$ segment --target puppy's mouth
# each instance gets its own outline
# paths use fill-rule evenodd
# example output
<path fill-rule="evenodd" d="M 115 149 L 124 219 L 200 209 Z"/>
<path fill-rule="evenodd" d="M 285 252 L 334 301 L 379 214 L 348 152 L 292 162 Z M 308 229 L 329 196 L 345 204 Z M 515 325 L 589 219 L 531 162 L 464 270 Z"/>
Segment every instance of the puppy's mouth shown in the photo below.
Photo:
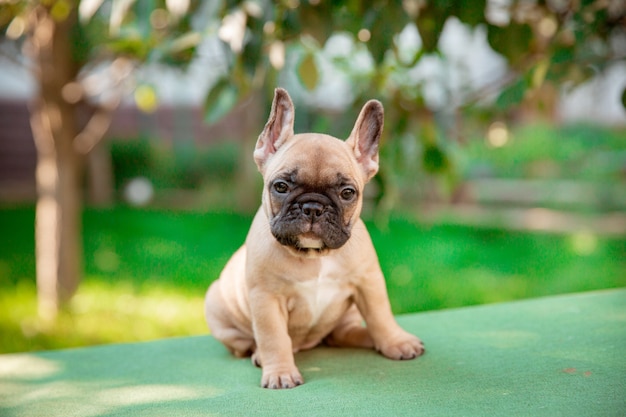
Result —
<path fill-rule="evenodd" d="M 309 231 L 296 235 L 277 237 L 277 238 L 281 244 L 297 255 L 309 257 L 315 257 L 324 255 L 328 253 L 330 249 L 324 242 L 323 239 L 313 232 Z"/>
<path fill-rule="evenodd" d="M 297 244 L 298 247 L 304 249 L 311 249 L 320 250 L 324 248 L 325 244 L 321 238 L 315 234 L 311 232 L 307 232 L 299 236 Z"/>
<path fill-rule="evenodd" d="M 322 239 L 313 232 L 306 232 L 296 237 L 295 241 L 293 246 L 289 246 L 292 248 L 300 255 L 310 256 L 323 255 L 328 252 L 328 248 Z"/>

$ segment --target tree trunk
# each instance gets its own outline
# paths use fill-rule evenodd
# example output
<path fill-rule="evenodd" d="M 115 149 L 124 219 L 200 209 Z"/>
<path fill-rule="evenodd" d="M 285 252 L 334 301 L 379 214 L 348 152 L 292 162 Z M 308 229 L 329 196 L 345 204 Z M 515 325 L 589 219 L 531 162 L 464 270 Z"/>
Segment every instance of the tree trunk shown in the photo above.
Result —
<path fill-rule="evenodd" d="M 114 195 L 113 196 L 114 182 L 111 155 L 104 143 L 98 142 L 87 155 L 86 166 L 88 186 L 88 203 L 99 207 L 108 206 L 113 203 Z"/>
<path fill-rule="evenodd" d="M 40 5 L 34 8 L 32 15 L 32 32 L 28 46 L 37 74 L 40 90 L 31 107 L 31 125 L 38 155 L 36 178 L 38 194 L 35 231 L 36 255 L 36 268 L 39 312 L 43 319 L 53 319 L 62 303 L 68 300 L 76 290 L 82 274 L 81 207 L 81 189 L 80 182 L 82 167 L 81 156 L 76 152 L 73 142 L 77 134 L 76 112 L 74 106 L 63 99 L 63 87 L 75 80 L 78 67 L 73 58 L 71 30 L 76 18 L 75 10 L 64 16 L 52 16 L 48 8 Z"/>
<path fill-rule="evenodd" d="M 263 126 L 264 118 L 269 112 L 269 107 L 264 109 L 264 101 L 262 92 L 256 93 L 243 104 L 244 107 L 235 110 L 238 114 L 246 115 L 246 119 L 241 122 L 245 127 L 242 135 L 243 139 L 239 147 L 237 178 L 237 187 L 235 194 L 238 209 L 245 213 L 253 212 L 258 208 L 259 202 L 259 187 L 261 183 L 260 175 L 252 157 L 252 150 L 254 149 L 260 130 L 260 126 Z"/>

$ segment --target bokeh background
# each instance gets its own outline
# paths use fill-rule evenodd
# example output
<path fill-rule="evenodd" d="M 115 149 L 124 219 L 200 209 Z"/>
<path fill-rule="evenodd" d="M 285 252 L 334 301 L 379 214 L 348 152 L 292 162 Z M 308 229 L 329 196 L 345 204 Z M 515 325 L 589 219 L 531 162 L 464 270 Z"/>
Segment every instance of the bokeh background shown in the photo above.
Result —
<path fill-rule="evenodd" d="M 275 1 L 133 0 L 0 1 L 0 345 L 0 352 L 50 349 L 208 333 L 202 313 L 203 293 L 243 240 L 260 199 L 261 179 L 252 160 L 253 145 L 266 120 L 275 86 L 287 87 L 296 105 L 296 132 L 317 131 L 347 138 L 361 106 L 371 97 L 382 101 L 386 110 L 380 172 L 368 187 L 363 215 L 379 254 L 394 312 L 399 314 L 626 286 L 626 7 L 622 0 L 548 1 L 447 0 L 361 1 L 289 0 Z"/>

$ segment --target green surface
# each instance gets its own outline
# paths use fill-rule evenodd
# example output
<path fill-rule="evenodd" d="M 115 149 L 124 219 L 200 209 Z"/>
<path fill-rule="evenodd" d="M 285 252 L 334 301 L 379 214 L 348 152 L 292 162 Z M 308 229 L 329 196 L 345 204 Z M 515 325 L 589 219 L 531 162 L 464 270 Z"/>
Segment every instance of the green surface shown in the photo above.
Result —
<path fill-rule="evenodd" d="M 367 350 L 319 348 L 295 355 L 306 382 L 304 386 L 284 391 L 270 391 L 259 388 L 260 370 L 253 367 L 247 359 L 235 359 L 211 336 L 203 336 L 59 351 L 0 355 L 0 416 L 176 416 L 295 416 L 379 416 L 383 415 L 404 416 L 622 416 L 626 414 L 626 289 L 620 289 L 483 306 L 399 316 L 401 325 L 425 340 L 427 355 L 415 361 L 393 362 Z"/>

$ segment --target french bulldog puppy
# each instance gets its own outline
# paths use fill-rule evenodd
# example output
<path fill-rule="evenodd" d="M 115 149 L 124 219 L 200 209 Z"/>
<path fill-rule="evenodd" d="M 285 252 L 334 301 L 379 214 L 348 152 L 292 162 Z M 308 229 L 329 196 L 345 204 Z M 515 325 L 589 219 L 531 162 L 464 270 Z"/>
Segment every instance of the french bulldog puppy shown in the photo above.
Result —
<path fill-rule="evenodd" d="M 312 348 L 323 342 L 336 346 L 374 348 L 388 358 L 399 360 L 416 358 L 425 352 L 421 340 L 400 328 L 392 314 L 383 276 L 371 239 L 360 217 L 364 186 L 378 171 L 378 146 L 383 127 L 383 108 L 380 102 L 371 99 L 363 106 L 349 138 L 345 141 L 319 133 L 294 134 L 294 107 L 287 91 L 277 88 L 275 94 L 269 119 L 257 142 L 253 157 L 264 180 L 261 206 L 255 216 L 244 245 L 232 256 L 219 277 L 208 289 L 205 300 L 206 321 L 213 335 L 238 357 L 251 355 L 254 364 L 262 367 L 261 387 L 275 389 L 290 388 L 303 384 L 303 379 L 294 361 L 294 352 Z"/>

